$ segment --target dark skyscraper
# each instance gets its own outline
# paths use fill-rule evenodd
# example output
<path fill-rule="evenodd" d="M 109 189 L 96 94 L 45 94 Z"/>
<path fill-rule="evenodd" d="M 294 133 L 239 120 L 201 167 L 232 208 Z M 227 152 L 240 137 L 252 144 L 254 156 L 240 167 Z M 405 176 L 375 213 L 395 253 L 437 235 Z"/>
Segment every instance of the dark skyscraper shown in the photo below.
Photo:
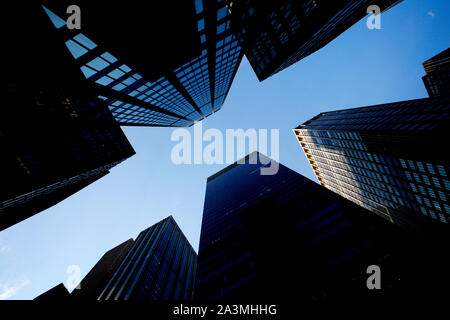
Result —
<path fill-rule="evenodd" d="M 86 278 L 82 281 L 79 296 L 83 299 L 84 281 L 94 283 L 94 292 L 99 300 L 192 300 L 197 262 L 197 255 L 172 217 L 171 216 L 141 232 L 125 256 L 120 245 L 105 255 Z M 91 277 L 101 277 L 101 282 L 104 283 L 102 291 Z M 111 268 L 107 267 L 109 260 L 119 267 Z M 103 276 L 103 270 L 107 270 L 108 278 L 106 283 Z M 120 260 L 117 254 L 120 250 Z M 116 269 L 111 274 L 112 269 Z"/>
<path fill-rule="evenodd" d="M 133 245 L 134 239 L 130 239 L 105 253 L 102 257 L 81 282 L 77 288 L 73 290 L 72 295 L 75 299 L 86 300 L 95 300 L 99 296 L 106 285 L 126 256 Z"/>
<path fill-rule="evenodd" d="M 357 1 L 341 0 L 328 1 L 318 0 L 305 0 L 301 1 L 283 0 L 276 1 L 272 0 L 267 1 L 253 0 L 226 0 L 231 11 L 231 25 L 247 58 L 260 81 L 282 70 L 322 48 L 341 34 L 365 16 L 370 5 L 378 5 L 382 11 L 402 1 L 394 0 L 385 0 L 377 1 L 361 0 Z"/>
<path fill-rule="evenodd" d="M 63 301 L 68 301 L 72 298 L 70 294 L 66 288 L 63 283 L 61 283 L 49 290 L 43 293 L 34 299 L 35 301 L 42 302 Z"/>
<path fill-rule="evenodd" d="M 21 4 L 8 4 L 8 15 L 1 21 L 16 31 L 7 34 L 5 40 L 10 47 L 4 70 L 7 83 L 1 90 L 5 105 L 0 111 L 0 146 L 2 153 L 0 161 L 0 231 L 57 203 L 108 173 L 111 168 L 135 153 L 104 101 L 100 99 L 85 85 L 81 71 L 72 64 L 70 54 L 64 51 L 64 46 L 51 32 L 53 27 L 45 14 L 35 15 L 36 4 L 30 4 L 29 10 L 24 10 L 19 20 L 15 14 Z M 40 48 L 31 52 L 29 48 Z M 40 37 L 43 32 L 46 36 Z"/>
<path fill-rule="evenodd" d="M 447 95 L 450 95 L 450 47 L 442 52 L 430 59 L 424 62 L 423 66 L 427 74 L 422 78 L 428 93 L 430 97 L 435 97 Z"/>
<path fill-rule="evenodd" d="M 199 253 L 199 258 L 195 294 L 195 299 L 201 301 L 228 299 L 234 301 L 281 301 L 285 299 L 296 301 L 295 308 L 321 301 L 339 299 L 354 302 L 376 294 L 366 289 L 367 266 L 378 265 L 383 271 L 383 298 L 389 299 L 411 285 L 419 285 L 408 273 L 415 268 L 403 267 L 408 264 L 407 255 L 408 247 L 417 248 L 401 229 L 282 165 L 276 175 L 260 175 L 262 164 L 249 162 L 258 154 L 254 153 L 246 157 L 245 164 L 233 164 L 208 178 L 205 199 Z M 404 282 L 399 281 L 400 274 Z M 418 249 L 416 259 L 420 254 Z"/>
<path fill-rule="evenodd" d="M 395 223 L 413 230 L 427 227 L 429 223 L 439 225 L 448 224 L 450 220 L 450 205 L 449 201 L 450 181 L 449 159 L 444 138 L 448 137 L 450 114 L 449 96 L 414 100 L 321 113 L 293 130 L 321 185 L 337 193 L 371 211 Z"/>
<path fill-rule="evenodd" d="M 197 0 L 179 1 L 148 2 L 132 1 L 125 5 L 108 1 L 79 2 L 83 15 L 82 30 L 69 30 L 66 26 L 66 21 L 60 18 L 66 16 L 66 7 L 74 2 L 46 1 L 45 10 L 56 28 L 61 41 L 65 42 L 74 59 L 73 63 L 79 67 L 90 85 L 107 104 L 120 125 L 153 126 L 190 126 L 221 109 L 242 58 L 241 50 L 234 35 L 231 33 L 229 12 L 222 1 Z"/>

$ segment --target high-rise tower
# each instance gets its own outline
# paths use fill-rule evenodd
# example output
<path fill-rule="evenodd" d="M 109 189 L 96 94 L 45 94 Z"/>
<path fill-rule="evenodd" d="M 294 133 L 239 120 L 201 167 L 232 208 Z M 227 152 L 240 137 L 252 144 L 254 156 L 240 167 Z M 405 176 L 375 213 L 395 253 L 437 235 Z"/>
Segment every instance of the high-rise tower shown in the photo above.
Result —
<path fill-rule="evenodd" d="M 171 215 L 170 216 L 149 228 L 141 232 L 116 270 L 109 278 L 97 298 L 101 300 L 188 300 L 192 299 L 194 287 L 195 275 L 197 264 L 197 255 Z"/>
<path fill-rule="evenodd" d="M 402 1 L 388 0 L 377 1 L 361 0 L 357 1 L 341 0 L 328 1 L 320 0 L 304 0 L 300 1 L 284 0 L 270 0 L 266 1 L 254 0 L 226 0 L 231 12 L 231 25 L 247 58 L 260 81 L 265 79 L 313 53 L 326 45 L 345 31 L 366 15 L 371 5 L 377 5 L 382 12 Z"/>
<path fill-rule="evenodd" d="M 8 14 L 0 22 L 16 32 L 7 32 L 4 40 L 8 45 L 4 70 L 6 84 L 0 88 L 5 105 L 0 110 L 0 147 L 2 154 L 0 161 L 0 231 L 57 203 L 108 173 L 111 168 L 135 153 L 132 147 L 106 105 L 86 84 L 80 70 L 73 65 L 70 53 L 64 51 L 64 43 L 58 41 L 50 21 L 44 14 L 36 14 L 35 8 L 42 10 L 41 6 L 34 3 L 25 9 L 20 11 L 21 3 L 8 3 L 5 10 Z M 21 14 L 19 19 L 17 15 L 18 10 Z"/>
<path fill-rule="evenodd" d="M 447 49 L 428 60 L 423 63 L 423 66 L 426 72 L 426 74 L 422 79 L 430 97 L 435 97 L 447 95 L 450 95 L 450 48 Z"/>
<path fill-rule="evenodd" d="M 190 126 L 221 109 L 241 60 L 242 54 L 236 38 L 231 32 L 229 12 L 222 1 L 195 0 L 183 1 L 148 2 L 132 1 L 125 5 L 108 1 L 81 1 L 79 6 L 83 14 L 81 30 L 69 30 L 63 17 L 68 16 L 65 9 L 75 1 L 45 1 L 45 11 L 54 24 L 56 32 L 73 56 L 73 64 L 79 67 L 90 85 L 107 104 L 120 125 L 147 126 Z"/>
<path fill-rule="evenodd" d="M 443 137 L 447 137 L 450 117 L 450 97 L 442 97 L 412 100 L 366 107 L 341 110 L 322 113 L 293 130 L 321 185 L 374 212 L 397 224 L 413 230 L 428 226 L 430 221 L 448 225 L 450 221 L 450 210 L 449 195 L 450 187 L 448 154 L 444 152 Z"/>
<path fill-rule="evenodd" d="M 199 301 L 221 300 L 242 301 L 296 301 L 295 308 L 319 301 L 358 301 L 378 295 L 366 287 L 368 265 L 375 265 L 381 268 L 383 276 L 383 290 L 381 298 L 388 299 L 396 294 L 404 294 L 410 286 L 422 286 L 422 281 L 416 282 L 415 266 L 410 267 L 410 248 L 414 248 L 414 261 L 422 259 L 421 250 L 401 229 L 280 164 L 276 175 L 261 175 L 260 170 L 266 161 L 255 161 L 259 153 L 253 153 L 242 161 L 229 166 L 208 178 L 201 233 L 195 299 Z M 435 279 L 428 278 L 431 285 L 436 285 Z"/>

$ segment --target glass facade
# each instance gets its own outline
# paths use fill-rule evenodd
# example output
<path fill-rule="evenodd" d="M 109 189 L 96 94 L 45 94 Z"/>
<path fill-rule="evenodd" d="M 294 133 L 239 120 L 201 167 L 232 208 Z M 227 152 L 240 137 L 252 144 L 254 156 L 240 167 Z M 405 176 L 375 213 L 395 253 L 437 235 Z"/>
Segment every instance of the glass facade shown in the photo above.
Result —
<path fill-rule="evenodd" d="M 427 74 L 422 78 L 428 93 L 430 97 L 446 96 L 450 95 L 450 47 L 442 52 L 430 59 L 424 62 L 423 66 Z"/>
<path fill-rule="evenodd" d="M 197 262 L 197 255 L 172 217 L 171 216 L 141 232 L 128 252 L 97 297 L 100 300 L 192 300 Z"/>
<path fill-rule="evenodd" d="M 2 178 L 0 204 L 0 229 L 6 228 L 50 207 L 107 174 L 110 169 L 135 153 L 124 134 L 108 110 L 104 102 L 94 97 L 66 95 L 60 92 L 44 91 L 35 94 L 19 87 L 11 87 L 4 96 L 10 108 L 4 108 L 0 113 L 0 145 L 2 152 L 0 171 Z"/>
<path fill-rule="evenodd" d="M 161 76 L 153 80 L 147 79 L 139 70 L 139 66 L 132 67 L 115 57 L 99 44 L 95 43 L 82 33 L 70 34 L 65 44 L 88 81 L 96 88 L 100 98 L 106 102 L 117 121 L 122 125 L 153 126 L 190 126 L 217 111 L 221 108 L 242 58 L 241 50 L 234 35 L 231 34 L 229 13 L 222 1 L 190 0 L 195 2 L 195 18 L 201 53 L 186 63 L 174 69 L 168 70 Z M 55 27 L 62 30 L 65 22 L 48 9 L 44 8 Z"/>
<path fill-rule="evenodd" d="M 229 299 L 233 301 L 253 299 L 293 300 L 305 304 L 331 298 L 363 298 L 367 294 L 365 282 L 361 280 L 367 264 L 378 264 L 386 268 L 386 287 L 395 290 L 399 269 L 397 263 L 402 263 L 397 246 L 405 240 L 400 229 L 282 165 L 276 175 L 261 175 L 259 171 L 268 158 L 260 155 L 265 161 L 250 161 L 259 155 L 254 153 L 246 157 L 245 164 L 234 164 L 208 178 L 201 233 L 195 299 L 201 301 Z M 385 293 L 389 297 L 389 289 Z"/>
<path fill-rule="evenodd" d="M 310 0 L 299 1 L 285 0 L 280 1 L 236 0 L 227 0 L 232 14 L 232 28 L 236 34 L 246 56 L 258 77 L 261 81 L 282 70 L 322 48 L 366 15 L 367 8 L 374 3 L 368 0 L 350 1 L 340 0 L 336 1 Z M 385 0 L 376 3 L 383 11 L 402 1 L 394 0 Z"/>
<path fill-rule="evenodd" d="M 450 189 L 448 156 L 442 152 L 442 138 L 449 134 L 447 126 L 450 119 L 449 97 L 441 98 L 412 100 L 375 106 L 322 113 L 296 128 L 294 132 L 318 179 L 322 185 L 373 212 L 377 213 L 391 221 L 409 228 L 416 228 L 427 222 L 436 221 L 447 225 L 450 221 L 449 193 Z"/>

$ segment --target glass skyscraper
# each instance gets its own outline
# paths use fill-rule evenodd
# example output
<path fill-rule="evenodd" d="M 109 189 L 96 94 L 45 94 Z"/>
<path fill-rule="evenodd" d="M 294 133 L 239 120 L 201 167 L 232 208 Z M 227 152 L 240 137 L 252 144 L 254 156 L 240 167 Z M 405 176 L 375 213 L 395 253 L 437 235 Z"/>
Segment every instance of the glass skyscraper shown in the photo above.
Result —
<path fill-rule="evenodd" d="M 127 253 L 119 264 L 97 296 L 98 300 L 188 300 L 192 299 L 194 287 L 195 275 L 197 264 L 197 255 L 171 215 L 170 216 L 149 228 L 141 232 Z M 83 291 L 83 285 L 80 290 Z"/>
<path fill-rule="evenodd" d="M 125 6 L 103 1 L 97 1 L 83 4 L 83 11 L 87 17 L 87 26 L 79 30 L 67 30 L 66 21 L 54 12 L 65 14 L 65 2 L 54 2 L 43 8 L 57 29 L 60 36 L 73 56 L 75 64 L 80 67 L 89 84 L 106 103 L 120 125 L 147 126 L 190 126 L 221 109 L 242 58 L 242 53 L 235 36 L 231 33 L 229 12 L 222 1 L 197 0 L 157 2 L 145 5 L 143 1 L 132 1 Z M 170 50 L 164 50 L 164 46 L 170 46 Z M 152 12 L 150 17 L 144 15 Z M 109 24 L 108 28 L 102 27 Z"/>
<path fill-rule="evenodd" d="M 78 301 L 101 300 L 191 300 L 193 295 L 195 276 L 197 264 L 197 255 L 172 216 L 170 216 L 140 233 L 136 240 L 130 239 L 106 252 L 69 296 L 63 284 L 61 284 L 36 298 L 40 300 L 61 299 L 69 299 Z"/>
<path fill-rule="evenodd" d="M 7 9 L 8 15 L 1 21 L 16 32 L 5 35 L 5 41 L 9 47 L 4 68 L 6 85 L 1 88 L 4 105 L 0 110 L 0 147 L 2 154 L 0 161 L 0 230 L 19 222 L 55 204 L 107 174 L 111 168 L 135 153 L 128 140 L 103 101 L 96 96 L 83 82 L 81 71 L 72 64 L 72 59 L 69 53 L 64 51 L 64 44 L 58 41 L 45 14 L 38 15 L 32 8 L 42 10 L 40 5 L 33 4 L 21 13 L 21 19 L 16 18 L 21 3 L 8 3 Z"/>
<path fill-rule="evenodd" d="M 322 48 L 365 16 L 370 5 L 378 5 L 382 12 L 402 1 L 394 0 L 383 0 L 377 1 L 361 0 L 357 1 L 341 0 L 328 1 L 320 0 L 305 0 L 301 1 L 283 0 L 276 1 L 272 0 L 267 1 L 253 0 L 226 0 L 230 8 L 233 32 L 237 35 L 240 44 L 257 77 L 261 81 L 282 70 Z"/>
<path fill-rule="evenodd" d="M 0 147 L 2 151 L 2 157 L 0 161 L 1 184 L 0 211 L 0 230 L 6 228 L 50 207 L 105 175 L 115 166 L 135 153 L 131 145 L 103 102 L 100 99 L 70 95 L 55 95 L 51 90 L 35 94 L 10 88 L 5 99 L 10 107 L 0 110 Z"/>
<path fill-rule="evenodd" d="M 409 248 L 414 248 L 414 259 L 421 260 L 420 250 L 401 229 L 282 165 L 276 175 L 261 175 L 260 170 L 266 161 L 255 161 L 259 153 L 253 153 L 246 157 L 243 164 L 233 164 L 208 178 L 205 199 L 201 233 L 195 299 L 199 301 L 224 300 L 239 301 L 296 301 L 295 308 L 317 302 L 339 300 L 356 302 L 372 296 L 366 286 L 366 268 L 370 265 L 378 265 L 383 271 L 383 298 L 389 299 L 415 285 L 414 268 L 408 265 Z"/>
<path fill-rule="evenodd" d="M 108 282 L 122 262 L 130 250 L 133 245 L 134 241 L 133 239 L 129 239 L 121 244 L 105 253 L 102 257 L 83 279 L 79 285 L 72 291 L 72 298 L 80 300 L 96 300 Z"/>
<path fill-rule="evenodd" d="M 423 66 L 427 74 L 422 78 L 428 93 L 430 97 L 435 97 L 447 95 L 450 95 L 450 48 L 447 49 L 428 60 L 423 63 Z"/>
<path fill-rule="evenodd" d="M 448 135 L 450 112 L 449 97 L 441 97 L 412 100 L 366 107 L 349 109 L 322 113 L 293 130 L 321 185 L 337 193 L 371 211 L 389 220 L 412 230 L 418 230 L 434 224 L 448 224 L 450 220 L 450 205 L 449 201 L 450 181 L 449 157 L 445 150 L 445 139 Z"/>

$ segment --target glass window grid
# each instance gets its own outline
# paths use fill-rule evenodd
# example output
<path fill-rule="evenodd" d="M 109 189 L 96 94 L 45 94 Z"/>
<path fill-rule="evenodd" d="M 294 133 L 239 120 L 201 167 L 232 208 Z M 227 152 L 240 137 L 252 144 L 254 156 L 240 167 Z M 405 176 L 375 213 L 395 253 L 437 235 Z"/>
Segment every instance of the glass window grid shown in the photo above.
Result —
<path fill-rule="evenodd" d="M 307 142 L 311 136 L 317 136 L 326 137 L 330 136 L 331 132 L 316 131 L 310 130 L 296 130 L 305 153 L 311 157 L 313 162 L 320 163 L 319 167 L 316 171 L 320 172 L 321 178 L 325 179 L 326 184 L 332 183 L 336 186 L 343 192 L 350 192 L 355 199 L 355 188 L 362 195 L 392 208 L 398 207 L 391 202 L 387 202 L 379 197 L 384 195 L 382 191 L 374 188 L 380 188 L 386 191 L 383 185 L 387 183 L 390 178 L 383 175 L 380 182 L 371 180 L 371 178 L 380 178 L 379 173 L 370 173 L 370 169 L 379 169 L 382 173 L 384 168 L 389 173 L 389 167 L 382 167 L 378 164 L 365 163 L 362 159 L 374 159 L 379 163 L 382 159 L 385 164 L 389 158 L 382 155 L 362 154 L 353 151 L 352 155 L 359 155 L 359 159 L 353 159 L 341 153 L 350 153 L 352 150 L 340 150 L 337 148 L 317 144 L 317 140 L 312 140 L 312 144 Z M 431 186 L 431 180 L 435 186 L 441 185 L 437 177 L 427 177 L 428 173 L 434 174 L 439 170 L 435 170 L 432 164 L 409 160 L 399 159 L 396 166 L 401 169 L 417 170 L 413 172 L 404 171 L 409 181 L 415 176 L 414 180 L 418 182 L 424 182 L 426 186 Z M 419 198 L 427 203 L 438 215 L 429 213 L 432 218 L 446 223 L 450 216 L 446 217 L 437 211 L 443 208 L 448 208 L 444 193 L 438 190 L 434 190 L 429 187 L 427 189 L 419 185 L 422 194 L 432 198 Z M 391 196 L 392 191 L 389 190 L 390 193 L 385 193 L 384 197 L 397 203 L 403 205 L 402 198 Z M 349 132 L 333 132 L 333 136 L 338 136 L 342 138 L 347 138 L 353 135 Z M 443 166 L 439 165 L 442 177 L 446 177 L 446 172 Z M 411 182 L 411 189 L 415 194 L 418 188 Z M 408 184 L 402 183 L 397 183 L 398 187 L 408 186 Z M 450 189 L 450 183 L 447 179 L 448 186 Z M 391 170 L 393 175 L 396 170 Z M 398 195 L 398 191 L 392 189 Z M 437 198 L 436 193 L 441 195 Z M 429 170 L 427 174 L 425 167 Z M 405 188 L 399 190 L 404 192 Z M 416 195 L 415 199 L 421 196 Z M 421 209 L 422 214 L 425 209 Z M 387 185 L 388 189 L 392 187 Z M 397 187 L 394 183 L 392 186 Z M 450 212 L 446 212 L 448 216 Z"/>
<path fill-rule="evenodd" d="M 194 116 L 197 120 L 201 115 L 193 114 L 195 110 L 175 88 L 169 84 L 163 77 L 154 83 L 165 82 L 165 86 L 159 87 L 147 81 L 126 65 L 119 66 L 117 59 L 107 52 L 102 53 L 81 67 L 82 72 L 88 79 L 164 109 L 168 110 L 185 117 L 189 114 Z M 218 56 L 220 64 L 216 65 L 215 86 L 215 95 L 214 102 L 218 104 L 217 111 L 222 107 L 224 96 L 231 84 L 231 78 L 237 65 L 240 51 L 235 40 L 229 45 L 227 44 L 231 41 L 230 30 L 230 22 L 228 11 L 222 2 L 218 6 L 218 21 L 219 39 L 216 46 L 222 52 Z M 198 106 L 202 106 L 209 115 L 212 111 L 208 109 L 211 105 L 209 73 L 206 51 L 206 43 L 203 43 L 203 54 L 175 71 L 181 82 Z M 74 56 L 77 59 L 98 46 L 82 34 L 78 34 L 70 40 L 70 46 L 76 46 L 77 50 Z M 145 108 L 141 108 L 143 116 L 125 116 L 123 112 L 120 112 L 120 108 L 116 108 L 114 114 L 118 120 L 136 121 L 141 124 L 150 119 Z M 195 4 L 197 16 L 199 35 L 205 37 L 205 25 L 203 9 L 203 2 L 199 0 Z M 108 105 L 113 105 L 116 100 L 107 98 Z M 184 122 L 177 119 L 175 122 Z M 227 39 L 221 39 L 228 35 Z"/>
<path fill-rule="evenodd" d="M 103 52 L 102 54 L 80 67 L 83 73 L 88 79 L 94 79 L 99 84 L 112 87 L 116 90 L 129 94 L 139 99 L 153 104 L 164 109 L 174 112 L 182 116 L 192 112 L 193 108 L 176 89 L 172 86 L 163 78 L 159 79 L 154 86 L 164 84 L 157 93 L 151 89 L 151 82 L 143 83 L 142 77 L 126 65 L 110 70 L 106 73 L 101 73 L 114 63 L 117 64 L 117 59 L 107 52 Z M 82 34 L 76 34 L 70 41 L 68 46 L 77 46 L 82 54 L 79 53 L 74 55 L 76 59 L 98 46 Z M 151 96 L 144 94 L 148 91 L 155 94 Z M 111 103 L 115 100 L 111 99 L 107 102 Z M 140 89 L 134 90 L 139 84 Z M 69 48 L 72 54 L 74 50 Z M 120 122 L 123 119 L 119 117 Z M 146 109 L 142 108 L 143 112 Z M 126 119 L 131 121 L 131 118 Z"/>

